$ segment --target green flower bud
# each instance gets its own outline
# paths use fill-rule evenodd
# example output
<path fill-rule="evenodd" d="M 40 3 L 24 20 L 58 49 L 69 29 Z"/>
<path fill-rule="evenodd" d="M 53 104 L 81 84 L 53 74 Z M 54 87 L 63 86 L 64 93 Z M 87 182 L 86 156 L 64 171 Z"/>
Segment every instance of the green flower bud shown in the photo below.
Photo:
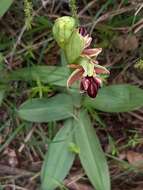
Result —
<path fill-rule="evenodd" d="M 55 23 L 53 27 L 53 33 L 54 37 L 58 44 L 61 48 L 64 48 L 66 43 L 67 43 L 69 39 L 72 34 L 72 33 L 76 26 L 76 22 L 74 18 L 68 16 L 64 16 L 59 18 L 55 21 Z"/>
<path fill-rule="evenodd" d="M 70 37 L 68 42 L 65 47 L 65 53 L 67 60 L 69 64 L 76 63 L 76 62 L 80 56 L 85 46 L 85 42 L 84 38 L 80 35 L 78 31 L 75 30 L 72 34 L 71 37 Z"/>

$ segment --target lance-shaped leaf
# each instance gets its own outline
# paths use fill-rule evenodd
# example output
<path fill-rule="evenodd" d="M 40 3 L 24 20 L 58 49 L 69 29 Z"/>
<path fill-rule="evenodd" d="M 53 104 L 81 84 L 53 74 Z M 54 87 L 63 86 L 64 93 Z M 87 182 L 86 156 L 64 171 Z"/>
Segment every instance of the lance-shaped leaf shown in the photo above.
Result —
<path fill-rule="evenodd" d="M 73 141 L 73 121 L 71 120 L 69 120 L 64 123 L 64 127 L 59 131 L 53 140 L 50 144 L 47 151 L 42 169 L 41 176 L 42 186 L 42 190 L 54 190 L 56 187 L 61 186 L 62 183 L 64 178 L 65 178 L 69 171 L 73 163 L 75 156 L 75 154 L 74 153 L 70 151 L 70 145 Z"/>
<path fill-rule="evenodd" d="M 75 30 L 72 34 L 66 46 L 65 47 L 65 53 L 67 60 L 69 64 L 75 63 L 76 60 L 80 57 L 81 53 L 83 50 L 85 46 L 85 42 L 83 37 L 78 33 L 79 32 Z"/>
<path fill-rule="evenodd" d="M 69 73 L 69 68 L 65 67 L 51 66 L 46 66 L 43 65 L 39 66 L 33 66 L 29 68 L 28 67 L 26 68 L 19 69 L 8 74 L 7 79 L 7 80 L 11 81 L 12 80 L 18 80 L 31 81 L 35 81 L 39 80 L 44 83 L 48 83 L 52 85 L 61 86 L 66 86 L 67 78 L 69 77 L 70 71 Z"/>
<path fill-rule="evenodd" d="M 22 119 L 33 122 L 43 122 L 56 121 L 72 117 L 73 111 L 73 104 L 71 96 L 64 94 L 59 94 L 51 98 L 45 99 L 47 98 L 37 98 L 29 100 L 23 103 L 20 107 L 18 111 L 18 114 Z"/>
<path fill-rule="evenodd" d="M 96 189 L 97 190 L 110 190 L 110 179 L 109 175 L 108 166 L 103 152 L 101 147 L 97 136 L 95 132 L 95 130 L 91 124 L 88 114 L 84 111 L 80 112 L 78 117 L 75 121 L 76 130 L 75 131 L 76 142 L 80 149 L 80 151 L 79 155 L 82 165 L 85 170 L 85 171 L 91 182 Z"/>
<path fill-rule="evenodd" d="M 13 0 L 0 0 L 0 18 L 4 15 L 13 2 Z"/>
<path fill-rule="evenodd" d="M 133 85 L 128 84 L 124 84 L 122 85 L 113 85 L 106 87 L 101 88 L 96 98 L 97 99 L 91 99 L 88 97 L 85 98 L 85 102 L 84 103 L 86 107 L 92 107 L 101 111 L 110 112 L 127 112 L 135 110 L 143 106 L 143 90 Z"/>

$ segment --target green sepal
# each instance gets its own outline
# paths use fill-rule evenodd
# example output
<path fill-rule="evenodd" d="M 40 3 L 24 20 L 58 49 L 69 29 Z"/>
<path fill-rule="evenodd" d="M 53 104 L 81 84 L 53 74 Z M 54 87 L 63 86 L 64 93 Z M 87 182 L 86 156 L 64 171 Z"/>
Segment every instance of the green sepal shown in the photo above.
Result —
<path fill-rule="evenodd" d="M 69 64 L 76 63 L 76 61 L 80 56 L 85 46 L 85 41 L 83 37 L 81 36 L 77 30 L 75 30 L 72 34 L 68 42 L 65 47 L 65 53 L 67 60 Z"/>

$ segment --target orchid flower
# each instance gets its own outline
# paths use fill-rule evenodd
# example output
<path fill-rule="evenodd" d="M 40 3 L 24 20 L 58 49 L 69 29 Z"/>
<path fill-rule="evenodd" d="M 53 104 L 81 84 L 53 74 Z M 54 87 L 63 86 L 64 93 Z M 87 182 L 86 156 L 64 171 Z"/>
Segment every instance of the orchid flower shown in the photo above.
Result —
<path fill-rule="evenodd" d="M 89 35 L 84 28 L 80 28 L 79 31 L 80 35 L 84 38 L 85 42 L 85 46 L 78 61 L 78 64 L 70 64 L 69 67 L 75 69 L 68 79 L 67 82 L 67 87 L 69 87 L 74 83 L 77 81 L 80 81 L 80 90 L 83 94 L 83 92 L 87 93 L 90 97 L 95 98 L 97 94 L 98 90 L 101 86 L 102 82 L 98 75 L 101 74 L 109 74 L 109 71 L 104 67 L 99 65 L 97 60 L 94 60 L 93 57 L 95 57 L 95 58 L 100 54 L 102 50 L 103 49 L 99 48 L 88 49 L 89 45 L 90 46 L 92 39 Z"/>
<path fill-rule="evenodd" d="M 109 74 L 109 71 L 104 67 L 99 65 L 97 59 L 96 61 L 97 56 L 101 53 L 102 49 L 103 48 L 90 48 L 91 42 L 92 42 L 92 38 L 83 27 L 77 29 L 77 27 L 76 22 L 74 18 L 68 16 L 64 16 L 57 19 L 53 27 L 53 35 L 58 44 L 63 50 L 68 63 L 70 68 L 74 69 L 73 73 L 70 76 L 67 81 L 67 87 L 69 87 L 74 83 L 77 81 L 80 81 L 80 92 L 84 92 L 88 94 L 90 97 L 95 98 L 100 87 L 102 82 L 99 76 L 101 74 Z"/>

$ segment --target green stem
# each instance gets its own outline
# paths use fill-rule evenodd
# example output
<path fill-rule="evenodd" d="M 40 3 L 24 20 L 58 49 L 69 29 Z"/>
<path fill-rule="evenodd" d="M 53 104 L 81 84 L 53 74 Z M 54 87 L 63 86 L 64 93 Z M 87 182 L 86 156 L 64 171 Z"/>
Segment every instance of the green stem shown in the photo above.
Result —
<path fill-rule="evenodd" d="M 77 12 L 77 1 L 75 0 L 69 0 L 69 4 L 71 11 L 73 19 L 74 17 L 76 21 L 78 26 L 79 22 Z"/>

